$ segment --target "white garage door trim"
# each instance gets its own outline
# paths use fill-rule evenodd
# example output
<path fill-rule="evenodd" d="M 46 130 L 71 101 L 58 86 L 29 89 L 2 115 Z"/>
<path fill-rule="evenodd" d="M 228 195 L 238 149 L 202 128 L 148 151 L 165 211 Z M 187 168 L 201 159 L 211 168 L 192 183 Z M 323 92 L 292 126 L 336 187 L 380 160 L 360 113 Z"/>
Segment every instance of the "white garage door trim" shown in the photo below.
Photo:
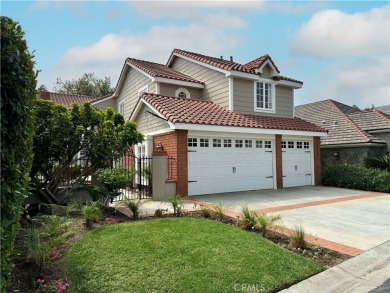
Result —
<path fill-rule="evenodd" d="M 314 170 L 313 141 L 306 140 L 302 140 L 284 139 L 282 142 L 282 151 L 283 187 L 304 186 L 313 185 L 314 179 Z"/>
<path fill-rule="evenodd" d="M 221 137 L 217 136 L 213 137 L 188 136 L 188 192 L 189 196 L 203 194 L 242 191 L 246 190 L 267 189 L 274 189 L 274 140 L 269 138 L 263 138 Z"/>

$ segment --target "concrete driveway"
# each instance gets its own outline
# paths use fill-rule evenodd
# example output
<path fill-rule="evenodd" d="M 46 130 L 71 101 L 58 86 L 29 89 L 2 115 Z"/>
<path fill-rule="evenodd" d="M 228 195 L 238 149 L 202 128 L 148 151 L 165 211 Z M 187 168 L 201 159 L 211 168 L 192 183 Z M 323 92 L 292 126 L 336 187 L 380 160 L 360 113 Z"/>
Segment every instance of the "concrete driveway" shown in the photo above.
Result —
<path fill-rule="evenodd" d="M 377 193 L 339 188 L 312 186 L 288 188 L 280 190 L 266 190 L 219 194 L 196 196 L 190 198 L 210 204 L 222 202 L 225 207 L 238 215 L 242 204 L 246 203 L 250 209 L 268 213 L 282 214 L 284 227 L 291 228 L 301 223 L 306 233 L 310 239 L 318 239 L 320 245 L 346 253 L 354 255 L 374 247 L 390 239 L 390 194 Z"/>

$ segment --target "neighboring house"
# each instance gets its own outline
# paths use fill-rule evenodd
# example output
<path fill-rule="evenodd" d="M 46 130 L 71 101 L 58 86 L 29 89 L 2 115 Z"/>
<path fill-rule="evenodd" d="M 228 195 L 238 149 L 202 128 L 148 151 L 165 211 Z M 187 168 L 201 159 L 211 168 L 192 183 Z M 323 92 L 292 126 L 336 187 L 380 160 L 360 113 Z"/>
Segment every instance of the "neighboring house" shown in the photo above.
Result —
<path fill-rule="evenodd" d="M 94 97 L 83 95 L 77 95 L 57 93 L 45 91 L 40 91 L 37 97 L 42 99 L 49 100 L 53 101 L 54 103 L 63 105 L 70 108 L 73 103 L 80 105 L 86 102 L 89 102 L 96 107 L 104 110 L 108 107 L 112 107 L 116 111 L 116 106 L 111 99 L 107 100 L 107 97 L 111 97 L 112 94 L 101 97 Z"/>
<path fill-rule="evenodd" d="M 176 192 L 183 196 L 192 195 L 320 184 L 320 137 L 326 137 L 326 130 L 311 123 L 293 117 L 294 101 L 294 90 L 301 88 L 303 83 L 297 80 L 282 76 L 270 56 L 266 55 L 242 65 L 231 60 L 226 60 L 174 49 L 166 65 L 129 58 L 125 62 L 114 94 L 93 103 L 98 106 L 104 103 L 111 106 L 124 115 L 125 119 L 130 119 L 138 123 L 138 130 L 145 134 L 145 142 L 135 147 L 135 156 L 148 156 L 162 150 L 169 156 L 174 158 L 173 177 L 176 181 Z"/>
<path fill-rule="evenodd" d="M 390 105 L 385 105 L 387 106 L 376 107 L 374 108 L 385 114 L 389 116 L 390 116 Z"/>
<path fill-rule="evenodd" d="M 362 164 L 365 157 L 376 155 L 382 155 L 390 152 L 390 116 L 376 109 L 377 108 L 363 110 L 343 104 L 333 100 L 329 99 L 322 101 L 316 102 L 298 106 L 295 107 L 295 116 L 320 126 L 328 130 L 328 136 L 321 138 L 321 156 L 322 164 L 345 163 Z"/>

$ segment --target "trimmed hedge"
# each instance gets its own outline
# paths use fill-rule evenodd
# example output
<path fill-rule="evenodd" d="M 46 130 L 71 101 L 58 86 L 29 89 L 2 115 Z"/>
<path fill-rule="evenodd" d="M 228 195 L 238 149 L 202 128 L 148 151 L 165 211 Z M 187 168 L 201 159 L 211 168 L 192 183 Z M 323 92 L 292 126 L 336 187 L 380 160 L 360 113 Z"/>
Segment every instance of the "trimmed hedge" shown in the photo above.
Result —
<path fill-rule="evenodd" d="M 322 171 L 322 181 L 323 185 L 348 188 L 355 189 L 372 191 L 390 193 L 390 172 L 377 169 L 367 168 L 356 165 L 334 165 L 325 167 Z"/>
<path fill-rule="evenodd" d="M 36 93 L 36 75 L 34 68 L 33 56 L 29 53 L 26 41 L 24 39 L 24 33 L 19 24 L 7 17 L 1 17 L 1 110 L 1 231 L 1 276 L 0 291 L 5 292 L 13 262 L 14 251 L 13 246 L 14 240 L 19 227 L 19 222 L 22 211 L 22 202 L 27 194 L 29 177 L 33 157 L 32 148 L 33 123 L 32 118 L 32 108 Z"/>

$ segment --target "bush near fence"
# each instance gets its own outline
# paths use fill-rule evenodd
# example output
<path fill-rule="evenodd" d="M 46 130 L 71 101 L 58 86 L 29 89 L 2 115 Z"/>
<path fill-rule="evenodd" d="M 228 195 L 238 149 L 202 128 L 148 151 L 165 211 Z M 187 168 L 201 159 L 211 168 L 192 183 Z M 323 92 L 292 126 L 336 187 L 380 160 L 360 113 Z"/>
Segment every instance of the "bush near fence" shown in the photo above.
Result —
<path fill-rule="evenodd" d="M 367 168 L 356 165 L 334 165 L 325 167 L 322 171 L 322 181 L 323 185 L 348 188 L 355 189 L 372 191 L 390 193 L 390 172 L 377 169 Z"/>

